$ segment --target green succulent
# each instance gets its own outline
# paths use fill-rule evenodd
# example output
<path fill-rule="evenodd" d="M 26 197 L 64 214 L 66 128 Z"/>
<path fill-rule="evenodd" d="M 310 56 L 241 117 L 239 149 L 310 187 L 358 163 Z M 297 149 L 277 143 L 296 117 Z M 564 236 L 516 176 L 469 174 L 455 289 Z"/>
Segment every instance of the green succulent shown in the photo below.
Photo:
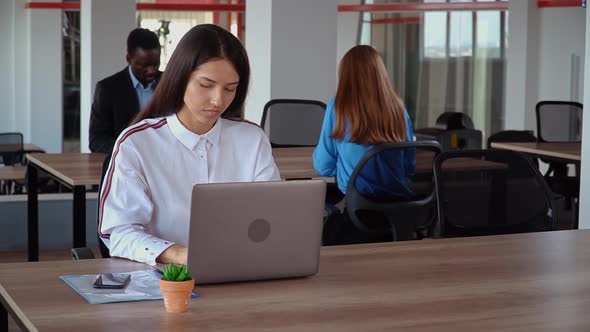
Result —
<path fill-rule="evenodd" d="M 192 279 L 190 273 L 187 269 L 187 267 L 185 264 L 179 265 L 173 264 L 169 264 L 164 267 L 162 273 L 163 271 L 163 280 L 170 281 L 184 281 Z"/>

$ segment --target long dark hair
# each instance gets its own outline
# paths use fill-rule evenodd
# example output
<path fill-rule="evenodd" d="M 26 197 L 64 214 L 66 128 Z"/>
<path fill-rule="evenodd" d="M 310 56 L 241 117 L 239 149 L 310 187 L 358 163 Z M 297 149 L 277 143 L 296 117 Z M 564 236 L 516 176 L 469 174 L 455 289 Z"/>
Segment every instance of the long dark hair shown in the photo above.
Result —
<path fill-rule="evenodd" d="M 174 51 L 159 82 L 152 98 L 146 109 L 139 113 L 132 122 L 132 125 L 144 119 L 167 116 L 178 112 L 184 104 L 184 95 L 190 76 L 195 69 L 206 62 L 216 59 L 225 59 L 232 63 L 239 76 L 239 81 L 234 99 L 222 116 L 226 118 L 243 118 L 243 106 L 248 89 L 250 77 L 250 68 L 247 54 L 241 42 L 233 35 L 219 26 L 208 24 L 202 24 L 194 27 L 185 34 Z"/>

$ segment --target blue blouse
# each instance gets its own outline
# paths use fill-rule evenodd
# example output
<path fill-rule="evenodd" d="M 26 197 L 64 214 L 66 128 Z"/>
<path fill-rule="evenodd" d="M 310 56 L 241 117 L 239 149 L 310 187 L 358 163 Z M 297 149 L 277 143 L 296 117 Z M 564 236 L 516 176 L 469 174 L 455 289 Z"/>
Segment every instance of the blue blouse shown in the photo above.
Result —
<path fill-rule="evenodd" d="M 407 178 L 415 175 L 415 148 L 389 150 L 381 153 L 369 160 L 357 178 L 356 187 L 359 192 L 372 194 L 380 196 L 409 196 L 414 194 L 408 185 Z M 313 154 L 313 164 L 317 173 L 322 176 L 336 176 L 340 191 L 345 194 L 349 179 L 354 169 L 365 153 L 373 147 L 373 145 L 364 145 L 348 141 L 351 135 L 347 132 L 343 140 L 337 140 L 329 136 L 333 131 L 335 123 L 335 98 L 332 98 L 327 106 L 320 136 L 319 142 Z M 414 141 L 413 126 L 407 112 L 404 112 L 406 121 L 406 141 Z"/>

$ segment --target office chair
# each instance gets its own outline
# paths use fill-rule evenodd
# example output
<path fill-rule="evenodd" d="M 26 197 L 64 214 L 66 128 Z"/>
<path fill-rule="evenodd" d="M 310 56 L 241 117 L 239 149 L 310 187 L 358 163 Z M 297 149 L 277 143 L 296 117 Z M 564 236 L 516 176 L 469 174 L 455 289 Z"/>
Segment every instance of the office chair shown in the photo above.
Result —
<path fill-rule="evenodd" d="M 4 165 L 10 166 L 16 163 L 22 163 L 23 149 L 23 137 L 22 133 L 14 132 L 10 132 L 8 133 L 0 133 L 0 156 Z"/>
<path fill-rule="evenodd" d="M 415 129 L 416 140 L 428 139 L 428 137 L 433 137 L 440 144 L 443 151 L 453 150 L 478 149 L 482 149 L 482 132 L 474 128 L 473 122 L 467 114 L 460 112 L 444 112 L 437 118 L 435 127 Z"/>
<path fill-rule="evenodd" d="M 483 136 L 481 130 L 471 129 L 465 129 L 453 129 L 441 132 L 438 136 L 437 140 L 441 145 L 443 151 L 455 150 L 478 149 L 482 149 L 482 138 Z"/>
<path fill-rule="evenodd" d="M 577 102 L 561 101 L 542 101 L 536 104 L 536 114 L 538 141 L 555 143 L 564 142 L 581 142 L 582 131 L 583 105 Z M 565 197 L 566 199 L 566 207 L 571 207 L 573 201 L 577 200 L 579 196 L 579 188 L 580 184 L 576 177 L 568 177 L 569 163 L 545 157 L 544 157 L 540 159 L 550 165 L 544 176 L 552 191 Z"/>
<path fill-rule="evenodd" d="M 500 143 L 507 142 L 505 143 L 514 142 L 528 142 L 532 143 L 537 142 L 537 139 L 531 131 L 527 130 L 503 130 L 505 131 L 500 131 L 493 134 L 488 138 L 487 143 L 487 149 L 492 149 L 491 144 L 496 142 Z"/>
<path fill-rule="evenodd" d="M 472 119 L 466 113 L 460 112 L 455 112 L 449 111 L 443 113 L 439 115 L 436 121 L 436 127 L 444 130 L 467 129 L 474 129 L 474 125 Z"/>
<path fill-rule="evenodd" d="M 90 259 L 94 259 L 95 257 L 91 249 L 87 247 L 81 248 L 71 248 L 72 260 Z M 99 220 L 100 206 L 101 202 L 100 201 L 101 191 L 104 179 L 110 162 L 111 156 L 110 154 L 107 154 L 102 166 L 102 170 L 99 191 L 98 189 L 97 207 L 98 205 L 97 214 L 97 227 Z M 110 256 L 109 250 L 100 238 L 97 231 L 98 243 L 100 252 L 102 258 L 109 258 Z"/>
<path fill-rule="evenodd" d="M 261 126 L 269 138 L 272 147 L 315 147 L 319 141 L 326 105 L 321 101 L 297 99 L 272 99 L 264 107 L 261 123 Z M 326 203 L 330 205 L 336 204 L 342 200 L 344 196 L 339 190 L 336 184 L 328 182 L 326 190 Z"/>
<path fill-rule="evenodd" d="M 261 123 L 261 126 L 269 138 L 272 147 L 313 147 L 317 145 L 320 135 L 326 106 L 322 101 L 294 99 L 272 99 L 264 107 Z"/>
<path fill-rule="evenodd" d="M 532 131 L 526 130 L 505 130 L 494 133 L 490 136 L 487 141 L 487 149 L 492 149 L 492 143 L 498 142 L 499 143 L 521 142 L 524 143 L 533 143 L 537 142 L 537 138 Z M 532 159 L 535 164 L 538 168 L 538 158 L 534 157 Z"/>
<path fill-rule="evenodd" d="M 435 159 L 434 170 L 440 231 L 443 237 L 467 236 L 518 233 L 523 232 L 554 230 L 556 223 L 555 205 L 552 194 L 544 179 L 530 158 L 518 152 L 494 149 L 489 150 L 451 151 L 442 153 Z"/>
<path fill-rule="evenodd" d="M 438 155 L 441 151 L 440 145 L 434 141 L 418 141 L 416 142 L 390 143 L 377 145 L 366 153 L 356 166 L 349 180 L 345 197 L 346 214 L 352 224 L 360 232 L 368 235 L 373 238 L 379 238 L 395 241 L 417 239 L 430 232 L 435 220 L 436 206 L 434 186 L 431 174 L 405 174 L 410 177 L 405 179 L 414 192 L 413 196 L 398 196 L 387 193 L 366 194 L 360 191 L 359 184 L 366 183 L 384 183 L 397 184 L 387 178 L 391 171 L 395 172 L 396 165 L 388 165 L 389 153 L 402 154 L 403 161 L 408 153 L 416 160 L 416 153 L 428 153 L 434 156 Z"/>
<path fill-rule="evenodd" d="M 536 106 L 537 133 L 539 142 L 581 142 L 582 129 L 583 105 L 577 102 L 561 101 L 540 101 Z"/>

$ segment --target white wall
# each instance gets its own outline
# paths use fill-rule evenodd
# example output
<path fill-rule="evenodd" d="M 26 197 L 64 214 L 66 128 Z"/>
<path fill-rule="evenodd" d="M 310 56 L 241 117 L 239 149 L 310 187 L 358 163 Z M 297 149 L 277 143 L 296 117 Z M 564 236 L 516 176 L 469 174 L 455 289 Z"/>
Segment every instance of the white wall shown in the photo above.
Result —
<path fill-rule="evenodd" d="M 354 12 L 339 12 L 337 19 L 337 63 L 339 63 L 342 58 L 349 49 L 357 45 L 358 41 L 359 28 L 360 18 L 360 13 Z"/>
<path fill-rule="evenodd" d="M 249 58 L 251 70 L 251 78 L 248 96 L 245 103 L 245 116 L 248 120 L 256 123 L 260 123 L 264 105 L 271 99 L 271 50 L 272 46 L 271 42 L 272 28 L 272 0 L 259 0 L 255 1 L 246 1 L 246 7 L 245 24 L 247 28 L 245 32 L 245 46 L 247 50 Z"/>
<path fill-rule="evenodd" d="M 29 84 L 29 42 L 29 15 L 25 8 L 26 0 L 2 0 L 0 4 L 0 39 L 5 44 L 0 50 L 0 71 L 4 75 L 0 83 L 0 131 L 15 131 L 23 133 L 25 141 L 30 141 L 30 127 Z"/>
<path fill-rule="evenodd" d="M 14 126 L 13 131 L 23 132 L 25 141 L 37 144 L 31 140 L 30 127 L 30 68 L 28 64 L 30 63 L 30 46 L 28 40 L 30 36 L 29 31 L 29 10 L 25 9 L 26 0 L 15 0 L 14 15 L 14 59 L 14 108 L 12 111 L 14 115 Z"/>
<path fill-rule="evenodd" d="M 25 9 L 26 0 L 2 0 L 0 4 L 0 37 L 5 46 L 0 51 L 0 71 L 4 74 L 0 84 L 0 131 L 14 131 L 23 133 L 25 142 L 37 144 L 49 152 L 62 152 L 62 63 L 61 10 Z M 60 2 L 60 0 L 50 0 L 46 2 Z"/>
<path fill-rule="evenodd" d="M 506 51 L 505 111 L 504 129 L 533 129 L 534 125 L 531 121 L 531 112 L 534 116 L 534 103 L 537 98 L 538 84 L 537 74 L 538 70 L 538 38 L 539 34 L 538 23 L 539 10 L 535 1 L 511 1 L 508 19 L 508 47 Z"/>
<path fill-rule="evenodd" d="M 41 147 L 47 151 L 55 153 L 63 151 L 63 100 L 62 25 L 62 14 L 61 10 L 43 9 L 28 9 L 27 13 L 29 21 L 29 68 L 28 82 L 30 110 L 29 138 L 31 142 Z"/>
<path fill-rule="evenodd" d="M 539 21 L 539 74 L 538 100 L 563 100 L 582 101 L 585 46 L 585 36 L 586 14 L 584 9 L 575 7 L 562 8 L 540 10 Z M 580 65 L 576 66 L 577 61 Z"/>
<path fill-rule="evenodd" d="M 271 94 L 272 98 L 290 98 L 313 99 L 326 102 L 334 94 L 336 87 L 337 38 L 338 18 L 337 6 L 340 1 L 334 0 L 299 0 L 295 1 L 289 0 L 278 1 L 274 0 L 272 15 L 274 21 L 272 35 L 272 81 Z"/>
<path fill-rule="evenodd" d="M 287 98 L 314 99 L 326 102 L 333 94 L 336 88 L 338 39 L 338 17 L 337 6 L 340 0 L 297 0 L 260 0 L 246 2 L 246 47 L 249 53 L 252 69 L 252 77 L 250 93 L 246 103 L 246 118 L 255 122 L 260 122 L 264 106 L 270 99 Z"/>
<path fill-rule="evenodd" d="M 14 127 L 14 54 L 15 50 L 14 47 L 2 47 L 0 50 L 0 72 L 3 73 L 4 79 L 0 80 L 0 132 L 12 131 Z M 14 1 L 0 1 L 0 40 L 4 40 L 5 45 L 14 46 L 14 27 L 15 29 Z"/>
<path fill-rule="evenodd" d="M 582 144 L 581 167 L 580 200 L 579 198 L 579 229 L 590 229 L 590 187 L 586 184 L 590 182 L 590 116 L 584 116 L 583 119 Z M 585 60 L 583 99 L 585 105 L 590 105 L 590 57 L 584 59 Z M 586 32 L 585 39 L 585 53 L 590 55 L 590 20 L 587 20 L 584 31 Z M 586 10 L 586 15 L 590 15 L 590 5 Z"/>
<path fill-rule="evenodd" d="M 585 11 L 578 7 L 556 8 L 537 8 L 536 2 L 530 1 L 511 1 L 510 5 L 506 79 L 505 129 L 536 129 L 535 106 L 538 101 L 545 100 L 581 100 L 583 88 L 583 81 L 582 76 L 583 68 L 586 15 Z"/>
<path fill-rule="evenodd" d="M 130 31 L 136 27 L 136 0 L 81 0 L 81 65 L 80 126 L 81 148 L 82 152 L 89 152 L 88 146 L 89 140 L 88 133 L 91 108 L 95 85 L 99 81 L 123 69 L 126 65 L 126 40 Z"/>

